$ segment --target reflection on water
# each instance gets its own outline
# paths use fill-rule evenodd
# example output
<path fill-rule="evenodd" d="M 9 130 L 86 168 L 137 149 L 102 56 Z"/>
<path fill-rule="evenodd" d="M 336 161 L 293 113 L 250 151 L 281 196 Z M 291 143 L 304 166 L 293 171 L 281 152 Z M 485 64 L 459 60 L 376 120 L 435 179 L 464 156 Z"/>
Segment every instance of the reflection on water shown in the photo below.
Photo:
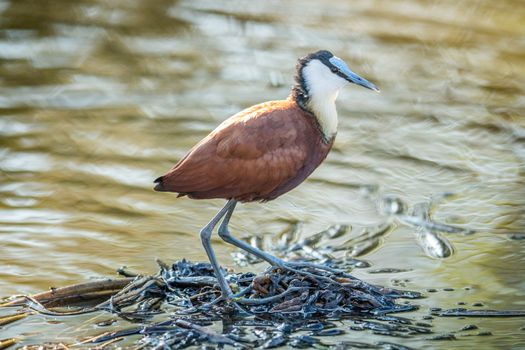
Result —
<path fill-rule="evenodd" d="M 260 101 L 283 98 L 288 94 L 296 58 L 323 47 L 345 59 L 353 69 L 381 86 L 382 95 L 348 86 L 337 101 L 341 125 L 333 152 L 307 183 L 272 203 L 241 205 L 231 225 L 242 236 L 284 232 L 299 222 L 303 238 L 337 224 L 352 225 L 341 241 L 352 239 L 366 227 L 380 224 L 385 219 L 365 190 L 376 187 L 379 198 L 393 194 L 407 203 L 409 212 L 443 194 L 451 194 L 429 209 L 434 221 L 478 232 L 469 236 L 442 234 L 457 251 L 444 261 L 428 258 L 416 242 L 417 228 L 397 224 L 363 257 L 375 268 L 397 268 L 402 272 L 369 274 L 366 269 L 354 270 L 358 276 L 377 283 L 395 285 L 401 283 L 414 290 L 438 289 L 422 302 L 421 316 L 428 307 L 457 307 L 456 302 L 482 302 L 486 307 L 523 309 L 525 252 L 522 236 L 525 231 L 525 40 L 525 11 L 520 1 L 435 2 L 425 1 L 267 1 L 263 2 L 181 1 L 43 1 L 15 0 L 0 2 L 0 233 L 2 240 L 0 283 L 2 294 L 25 293 L 112 274 L 123 263 L 139 271 L 154 271 L 154 256 L 167 260 L 185 257 L 195 260 L 206 259 L 195 235 L 220 206 L 222 201 L 193 201 L 151 191 L 153 179 L 166 170 L 211 129 L 234 112 Z M 468 343 L 525 345 L 520 320 L 482 321 L 475 323 L 483 330 L 493 332 L 493 337 L 465 338 Z M 461 319 L 435 320 L 436 332 L 456 331 L 468 322 Z M 220 260 L 231 265 L 232 248 L 215 241 Z M 440 347 L 421 335 L 409 344 Z M 48 334 L 65 331 L 56 325 Z M 349 340 L 363 336 L 347 334 Z M 14 327 L 11 336 L 21 332 Z"/>

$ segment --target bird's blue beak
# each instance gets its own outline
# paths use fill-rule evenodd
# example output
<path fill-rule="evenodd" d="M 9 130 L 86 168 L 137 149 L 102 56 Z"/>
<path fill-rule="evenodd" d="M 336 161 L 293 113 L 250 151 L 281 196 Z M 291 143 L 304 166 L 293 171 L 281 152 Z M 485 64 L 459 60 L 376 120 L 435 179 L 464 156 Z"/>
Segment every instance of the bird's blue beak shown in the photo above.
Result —
<path fill-rule="evenodd" d="M 372 83 L 361 77 L 349 69 L 349 68 L 345 62 L 339 58 L 334 56 L 329 59 L 329 62 L 338 70 L 335 73 L 350 82 L 378 92 L 380 92 L 380 89 Z"/>

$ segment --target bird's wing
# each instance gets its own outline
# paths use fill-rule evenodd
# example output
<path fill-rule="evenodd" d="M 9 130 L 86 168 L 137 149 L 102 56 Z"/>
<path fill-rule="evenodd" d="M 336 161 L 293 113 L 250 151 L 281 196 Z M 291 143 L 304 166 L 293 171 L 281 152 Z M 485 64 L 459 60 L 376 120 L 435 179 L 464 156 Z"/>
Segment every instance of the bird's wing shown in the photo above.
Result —
<path fill-rule="evenodd" d="M 193 148 L 187 156 L 161 179 L 164 190 L 186 194 L 194 198 L 234 198 L 242 200 L 250 200 L 262 198 L 280 185 L 294 177 L 304 165 L 309 155 L 308 135 L 311 131 L 311 126 L 297 106 L 289 101 L 262 104 L 237 114 L 226 121 Z"/>

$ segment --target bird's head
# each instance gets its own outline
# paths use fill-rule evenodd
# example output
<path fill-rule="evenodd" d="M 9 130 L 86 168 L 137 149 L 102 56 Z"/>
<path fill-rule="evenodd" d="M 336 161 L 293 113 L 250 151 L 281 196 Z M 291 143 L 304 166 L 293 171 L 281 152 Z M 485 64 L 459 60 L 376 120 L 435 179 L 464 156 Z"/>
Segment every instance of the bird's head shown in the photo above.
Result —
<path fill-rule="evenodd" d="M 320 50 L 299 59 L 296 70 L 296 81 L 299 86 L 308 96 L 304 96 L 308 98 L 316 94 L 329 94 L 338 92 L 343 86 L 350 82 L 378 92 L 380 91 L 375 85 L 351 71 L 345 62 L 330 52 L 325 50 Z"/>
<path fill-rule="evenodd" d="M 322 50 L 310 54 L 304 57 L 299 59 L 296 70 L 296 83 L 292 89 L 290 97 L 302 108 L 314 114 L 322 130 L 325 140 L 332 140 L 337 131 L 337 126 L 338 120 L 335 105 L 335 101 L 341 88 L 350 82 L 378 92 L 380 91 L 375 85 L 351 71 L 343 60 L 335 56 L 330 51 Z"/>

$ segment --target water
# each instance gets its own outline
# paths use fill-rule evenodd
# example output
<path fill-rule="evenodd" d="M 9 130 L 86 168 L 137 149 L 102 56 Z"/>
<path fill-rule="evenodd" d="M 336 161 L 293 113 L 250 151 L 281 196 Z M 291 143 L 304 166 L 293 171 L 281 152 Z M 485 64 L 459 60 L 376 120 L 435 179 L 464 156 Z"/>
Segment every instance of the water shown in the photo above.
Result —
<path fill-rule="evenodd" d="M 337 223 L 353 227 L 338 243 L 358 235 L 363 228 L 381 224 L 386 220 L 377 205 L 384 196 L 398 196 L 411 208 L 434 201 L 430 214 L 434 221 L 476 231 L 474 235 L 442 234 L 455 250 L 448 259 L 430 258 L 417 243 L 418 228 L 397 223 L 363 257 L 372 267 L 354 270 L 355 275 L 374 283 L 401 286 L 428 294 L 415 318 L 427 315 L 429 307 L 451 308 L 463 301 L 468 308 L 477 302 L 494 309 L 525 309 L 525 246 L 521 238 L 525 232 L 525 11 L 521 1 L 330 1 L 268 1 L 255 3 L 246 1 L 43 1 L 15 0 L 0 2 L 0 229 L 2 243 L 0 289 L 2 295 L 28 293 L 110 275 L 122 264 L 146 273 L 157 270 L 153 258 L 205 260 L 196 234 L 224 202 L 220 201 L 194 201 L 152 191 L 152 180 L 170 168 L 186 151 L 224 119 L 243 108 L 262 101 L 287 97 L 297 57 L 324 47 L 346 60 L 351 68 L 382 88 L 381 95 L 352 85 L 344 89 L 338 101 L 340 125 L 334 151 L 306 183 L 272 203 L 241 205 L 232 219 L 232 230 L 238 235 L 277 234 L 298 224 L 303 238 Z M 452 344 L 456 347 L 525 347 L 524 319 L 445 319 L 433 320 L 435 334 L 443 334 L 472 323 L 493 335 L 461 338 Z M 49 339 L 30 325 L 50 319 L 39 317 L 32 323 L 13 325 L 0 331 L 5 337 L 28 333 L 27 342 Z M 407 346 L 442 348 L 451 345 L 422 335 L 406 341 Z M 231 248 L 215 239 L 214 244 L 221 262 L 232 267 Z M 72 324 L 46 324 L 46 334 L 59 334 L 67 341 Z M 371 274 L 367 271 L 391 267 L 403 272 Z M 343 339 L 362 339 L 364 332 L 348 332 Z M 372 342 L 393 339 L 367 333 Z"/>

